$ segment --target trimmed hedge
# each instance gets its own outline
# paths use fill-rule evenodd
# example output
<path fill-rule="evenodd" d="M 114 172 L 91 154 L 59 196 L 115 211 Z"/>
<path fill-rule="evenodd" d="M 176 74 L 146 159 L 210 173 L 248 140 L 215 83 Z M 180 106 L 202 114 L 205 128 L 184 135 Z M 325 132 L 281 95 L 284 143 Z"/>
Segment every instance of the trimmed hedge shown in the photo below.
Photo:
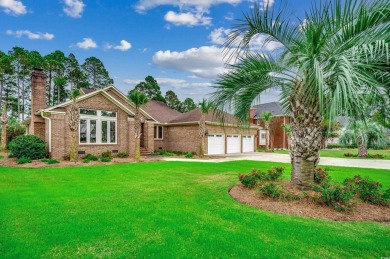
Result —
<path fill-rule="evenodd" d="M 10 156 L 18 158 L 25 157 L 23 158 L 28 158 L 33 160 L 37 159 L 41 159 L 45 157 L 46 155 L 46 144 L 43 140 L 36 136 L 32 135 L 21 135 L 12 140 L 9 144 Z"/>

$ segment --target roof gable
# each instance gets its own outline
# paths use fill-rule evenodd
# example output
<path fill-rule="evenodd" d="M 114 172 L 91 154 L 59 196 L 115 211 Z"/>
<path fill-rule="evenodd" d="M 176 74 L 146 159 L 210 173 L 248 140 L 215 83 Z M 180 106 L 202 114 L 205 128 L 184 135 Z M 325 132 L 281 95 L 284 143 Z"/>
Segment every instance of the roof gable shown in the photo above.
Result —
<path fill-rule="evenodd" d="M 261 117 L 264 112 L 271 112 L 273 116 L 279 116 L 286 115 L 282 108 L 280 103 L 278 102 L 269 102 L 271 103 L 266 103 L 252 106 L 252 108 L 256 108 L 256 114 L 254 118 L 256 119 Z"/>

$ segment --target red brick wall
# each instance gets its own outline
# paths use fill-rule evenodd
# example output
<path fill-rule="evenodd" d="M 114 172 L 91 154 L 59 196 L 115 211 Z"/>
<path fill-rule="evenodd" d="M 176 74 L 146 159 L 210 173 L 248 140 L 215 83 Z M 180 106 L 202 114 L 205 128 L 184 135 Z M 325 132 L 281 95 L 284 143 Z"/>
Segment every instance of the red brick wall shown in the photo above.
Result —
<path fill-rule="evenodd" d="M 283 124 L 289 124 L 290 122 L 289 117 L 287 116 L 275 116 L 271 118 L 270 129 L 271 127 L 270 134 L 270 148 L 288 148 L 288 136 L 284 131 L 282 127 Z M 264 123 L 261 119 L 260 122 L 260 126 L 264 127 Z M 257 140 L 257 145 L 259 142 L 257 138 Z"/>

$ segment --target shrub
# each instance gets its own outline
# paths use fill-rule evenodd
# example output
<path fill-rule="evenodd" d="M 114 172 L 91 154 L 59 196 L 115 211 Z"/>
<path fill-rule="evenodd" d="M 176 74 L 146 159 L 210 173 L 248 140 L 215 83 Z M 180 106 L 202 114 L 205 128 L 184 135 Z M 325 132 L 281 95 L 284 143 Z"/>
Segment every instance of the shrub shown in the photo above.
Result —
<path fill-rule="evenodd" d="M 384 159 L 385 157 L 385 155 L 381 154 L 370 154 L 368 153 L 366 157 L 369 158 L 380 159 Z"/>
<path fill-rule="evenodd" d="M 325 170 L 321 168 L 316 168 L 314 174 L 314 180 L 315 184 L 319 184 L 320 185 L 329 182 L 329 181 L 331 178 Z"/>
<path fill-rule="evenodd" d="M 111 158 L 112 160 L 112 152 L 108 150 L 104 152 L 101 154 L 101 157 Z"/>
<path fill-rule="evenodd" d="M 343 156 L 348 157 L 357 157 L 358 155 L 357 154 L 353 154 L 349 152 L 343 154 L 345 155 Z"/>
<path fill-rule="evenodd" d="M 83 161 L 83 163 L 88 163 L 92 160 L 85 158 L 84 158 Z"/>
<path fill-rule="evenodd" d="M 0 159 L 4 158 L 5 157 L 0 155 Z"/>
<path fill-rule="evenodd" d="M 249 188 L 253 188 L 256 186 L 257 182 L 266 180 L 267 179 L 267 175 L 266 173 L 259 170 L 256 170 L 254 167 L 252 170 L 252 173 L 248 174 L 240 174 L 239 177 L 240 182 L 246 187 Z"/>
<path fill-rule="evenodd" d="M 189 153 L 189 152 L 185 154 L 185 157 L 188 158 L 192 158 L 193 157 L 193 153 Z"/>
<path fill-rule="evenodd" d="M 282 177 L 284 169 L 286 169 L 283 167 L 272 167 L 272 169 L 268 169 L 267 172 L 267 180 L 274 181 L 280 179 Z"/>
<path fill-rule="evenodd" d="M 10 123 L 12 124 L 8 124 L 7 129 L 7 139 L 6 144 L 7 142 L 7 148 L 9 148 L 9 144 L 12 140 L 21 135 L 24 135 L 26 132 L 26 127 L 23 125 L 19 123 Z"/>
<path fill-rule="evenodd" d="M 85 160 L 86 159 L 90 161 L 97 161 L 100 159 L 96 156 L 91 154 L 88 154 L 84 156 L 83 159 Z"/>
<path fill-rule="evenodd" d="M 316 185 L 313 189 L 316 194 L 311 196 L 315 199 L 320 203 L 325 204 L 333 208 L 337 211 L 347 211 L 353 209 L 354 205 L 352 200 L 355 196 L 355 193 L 350 189 L 345 186 L 341 185 L 328 184 L 326 185 Z"/>
<path fill-rule="evenodd" d="M 353 179 L 349 178 L 345 179 L 344 184 L 346 186 L 357 194 L 361 200 L 369 203 L 380 204 L 385 204 L 389 202 L 386 192 L 383 192 L 381 183 L 373 180 L 369 178 L 363 178 L 359 175 L 355 175 Z"/>
<path fill-rule="evenodd" d="M 164 150 L 160 150 L 158 153 L 161 155 L 165 155 L 167 152 L 167 151 L 163 149 Z"/>
<path fill-rule="evenodd" d="M 166 156 L 174 156 L 175 154 L 170 152 L 166 152 L 165 155 Z"/>
<path fill-rule="evenodd" d="M 23 157 L 21 157 L 17 159 L 17 163 L 20 164 L 31 163 L 32 160 L 29 158 Z"/>
<path fill-rule="evenodd" d="M 183 155 L 185 153 L 182 151 L 171 151 L 171 153 L 173 153 L 179 156 Z"/>
<path fill-rule="evenodd" d="M 341 145 L 339 144 L 329 144 L 325 147 L 328 149 L 332 149 L 341 148 Z"/>
<path fill-rule="evenodd" d="M 121 158 L 125 158 L 129 156 L 127 152 L 119 152 L 118 154 L 117 152 L 117 157 Z"/>
<path fill-rule="evenodd" d="M 37 159 L 41 159 L 45 157 L 46 155 L 46 146 L 45 142 L 38 137 L 33 135 L 24 135 L 16 137 L 13 141 L 10 142 L 9 147 L 11 154 L 12 157 L 20 158 L 23 157 L 33 159 L 31 160 Z"/>
<path fill-rule="evenodd" d="M 274 183 L 268 183 L 266 184 L 261 184 L 259 187 L 259 192 L 264 195 L 265 195 L 274 199 L 277 198 L 281 197 L 283 195 L 283 191 L 280 186 Z"/>
<path fill-rule="evenodd" d="M 49 164 L 55 164 L 59 163 L 59 161 L 55 159 L 47 159 L 46 163 Z"/>
<path fill-rule="evenodd" d="M 112 157 L 101 156 L 100 161 L 103 162 L 111 162 L 112 161 Z"/>

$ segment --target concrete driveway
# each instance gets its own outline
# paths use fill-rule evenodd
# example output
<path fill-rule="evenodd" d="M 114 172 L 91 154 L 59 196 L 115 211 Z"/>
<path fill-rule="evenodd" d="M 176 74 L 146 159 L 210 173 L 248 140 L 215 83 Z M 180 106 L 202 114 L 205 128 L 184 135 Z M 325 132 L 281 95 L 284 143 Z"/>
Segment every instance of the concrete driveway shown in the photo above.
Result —
<path fill-rule="evenodd" d="M 219 159 L 217 155 L 215 159 L 196 159 L 174 158 L 164 158 L 165 161 L 169 161 L 204 162 L 217 163 L 230 161 L 247 160 L 277 162 L 290 163 L 290 156 L 286 154 L 269 153 L 259 152 L 252 152 L 250 153 L 229 154 L 221 155 Z M 319 165 L 352 167 L 367 168 L 386 169 L 390 170 L 390 160 L 366 159 L 358 159 L 336 158 L 322 157 L 320 161 Z"/>

